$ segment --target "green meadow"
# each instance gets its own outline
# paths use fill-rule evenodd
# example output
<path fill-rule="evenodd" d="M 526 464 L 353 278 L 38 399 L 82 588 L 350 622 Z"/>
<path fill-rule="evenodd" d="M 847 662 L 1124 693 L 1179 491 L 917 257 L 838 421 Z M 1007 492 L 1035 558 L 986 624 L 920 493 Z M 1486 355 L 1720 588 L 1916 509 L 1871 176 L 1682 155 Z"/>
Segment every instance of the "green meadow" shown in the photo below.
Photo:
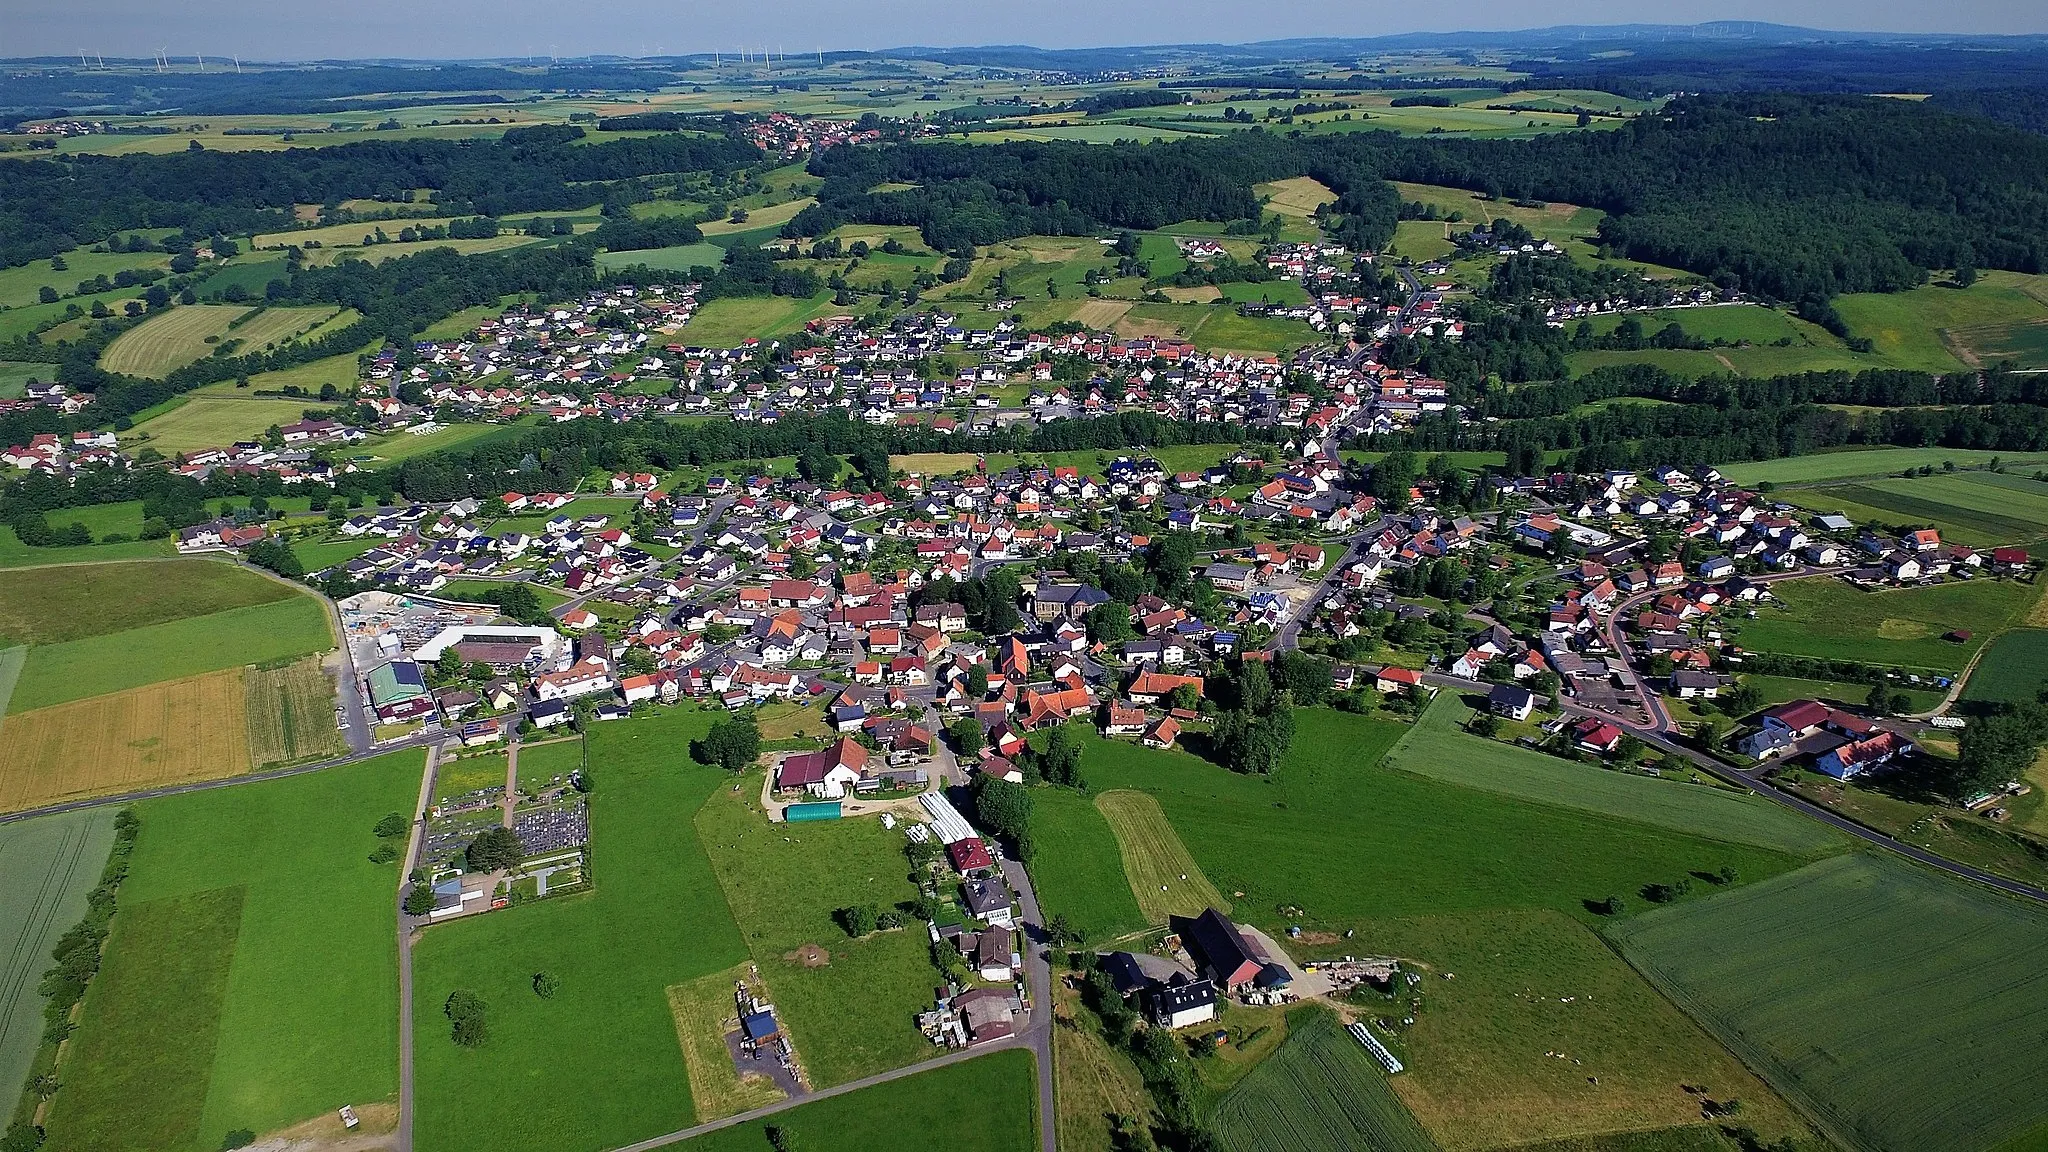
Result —
<path fill-rule="evenodd" d="M 143 823 L 100 976 L 90 986 L 73 1047 L 58 1070 L 63 1084 L 50 1115 L 51 1148 L 213 1152 L 233 1129 L 268 1132 L 349 1104 L 382 1102 L 397 1092 L 397 985 L 394 901 L 399 879 L 395 866 L 370 863 L 376 820 L 413 802 L 422 765 L 420 752 L 404 752 L 314 774 L 152 800 L 136 806 Z"/>

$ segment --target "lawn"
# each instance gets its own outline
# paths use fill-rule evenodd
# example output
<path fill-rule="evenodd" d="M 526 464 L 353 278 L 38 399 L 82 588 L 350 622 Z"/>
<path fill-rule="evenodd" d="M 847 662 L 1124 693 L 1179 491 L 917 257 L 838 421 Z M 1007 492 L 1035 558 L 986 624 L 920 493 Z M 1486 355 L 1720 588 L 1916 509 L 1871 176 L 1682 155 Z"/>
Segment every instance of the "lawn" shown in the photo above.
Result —
<path fill-rule="evenodd" d="M 1199 868 L 1153 796 L 1134 790 L 1116 790 L 1097 795 L 1095 804 L 1114 836 L 1128 884 L 1148 925 L 1166 925 L 1170 916 L 1192 917 L 1211 907 L 1228 914 L 1233 908 Z"/>
<path fill-rule="evenodd" d="M 771 1125 L 782 1130 L 788 1146 L 806 1152 L 1006 1152 L 1033 1152 L 1039 1148 L 1035 1064 L 1030 1052 L 1008 1049 L 849 1094 L 811 1102 L 772 1117 L 707 1134 L 684 1144 L 691 1152 L 759 1152 L 770 1147 L 764 1131 Z"/>
<path fill-rule="evenodd" d="M 335 642 L 326 608 L 309 596 L 294 595 L 282 600 L 137 627 L 61 643 L 33 646 L 8 707 L 16 712 L 251 663 L 261 664 L 333 649 Z"/>
<path fill-rule="evenodd" d="M 641 266 L 659 270 L 688 271 L 697 267 L 718 268 L 723 264 L 726 249 L 706 241 L 694 244 L 651 249 L 600 252 L 596 258 L 596 264 L 607 269 L 620 269 Z"/>
<path fill-rule="evenodd" d="M 98 883 L 113 843 L 113 808 L 97 808 L 0 825 L 0 924 L 8 925 L 2 938 L 8 950 L 4 969 L 0 967 L 0 1090 L 12 1091 L 25 1082 L 42 1040 L 45 998 L 36 989 L 58 939 L 87 912 L 86 894 Z"/>
<path fill-rule="evenodd" d="M 1756 620 L 1729 620 L 1724 628 L 1748 650 L 1856 660 L 1952 674 L 1962 670 L 1972 654 L 1996 633 L 2023 620 L 2041 589 L 2009 580 L 1978 579 L 1907 588 L 1865 591 L 1833 577 L 1814 577 L 1773 583 L 1771 593 L 1782 607 L 1765 605 Z M 1942 639 L 1952 629 L 1970 632 L 1967 642 Z"/>
<path fill-rule="evenodd" d="M 434 430 L 425 432 L 407 430 L 371 437 L 352 451 L 356 457 L 368 456 L 380 464 L 398 463 L 425 454 L 480 447 L 482 442 L 516 436 L 527 432 L 530 426 L 522 422 L 512 424 L 464 423 L 438 425 Z"/>
<path fill-rule="evenodd" d="M 118 631 L 299 597 L 291 586 L 219 560 L 180 558 L 157 563 L 86 565 L 0 573 L 0 643 L 57 644 Z"/>
<path fill-rule="evenodd" d="M 1714 899 L 1648 913 L 1610 930 L 1629 960 L 1847 1145 L 1882 1150 L 1986 1149 L 2048 1123 L 2048 1097 L 2038 1090 L 2048 1071 L 2048 1049 L 2038 1042 L 2048 1018 L 2048 979 L 2034 959 L 2048 944 L 2048 916 L 2040 910 L 1880 856 L 1853 853 Z"/>
<path fill-rule="evenodd" d="M 920 923 L 851 940 L 833 919 L 836 909 L 869 902 L 886 910 L 915 899 L 901 833 L 884 829 L 877 819 L 853 819 L 794 826 L 768 823 L 759 805 L 759 776 L 749 773 L 713 794 L 696 817 L 696 828 L 771 997 L 792 1034 L 799 1061 L 816 1087 L 826 1087 L 911 1063 L 932 1053 L 931 1045 L 915 1028 L 914 1015 L 928 1008 L 936 974 L 930 963 L 928 939 Z M 806 966 L 796 955 L 805 944 L 824 948 L 830 960 L 821 966 Z"/>
<path fill-rule="evenodd" d="M 1870 691 L 1870 683 L 1864 682 L 1819 680 L 1796 677 L 1753 675 L 1742 676 L 1743 682 L 1759 690 L 1765 707 L 1805 698 L 1825 700 L 1858 708 L 1864 707 Z M 1918 712 L 1932 709 L 1940 702 L 1943 693 L 1928 689 L 1902 688 L 1910 703 L 1910 711 Z"/>
<path fill-rule="evenodd" d="M 418 1094 L 417 1146 L 452 1152 L 570 1152 L 608 1148 L 689 1125 L 695 1118 L 667 989 L 733 967 L 748 954 L 688 815 L 732 781 L 726 772 L 694 765 L 684 749 L 710 727 L 710 715 L 686 706 L 595 728 L 589 739 L 594 789 L 590 797 L 592 890 L 430 928 L 416 949 Z M 439 1007 L 458 986 L 476 991 L 489 1005 L 490 1039 L 476 1050 L 455 1046 Z M 558 977 L 560 989 L 545 1001 L 532 992 L 532 976 L 543 969 Z M 488 1109 L 475 1106 L 480 1085 L 498 1085 Z"/>
<path fill-rule="evenodd" d="M 1045 915 L 1065 915 L 1072 926 L 1084 933 L 1088 942 L 1096 943 L 1145 928 L 1148 922 L 1125 875 L 1116 836 L 1100 809 L 1084 794 L 1062 788 L 1046 788 L 1033 792 L 1032 834 L 1037 849 L 1029 870 Z"/>
<path fill-rule="evenodd" d="M 495 591 L 513 586 L 511 582 L 486 580 L 451 580 L 434 593 L 437 598 L 476 603 L 495 603 L 485 598 Z M 569 602 L 570 598 L 555 590 L 529 585 L 542 609 L 552 609 Z"/>
<path fill-rule="evenodd" d="M 55 547 L 33 547 L 23 544 L 11 526 L 0 526 L 0 569 L 35 567 L 72 563 L 107 563 L 169 556 L 174 552 L 170 539 Z M 68 523 L 60 518 L 55 522 L 60 527 Z"/>
<path fill-rule="evenodd" d="M 2048 629 L 2020 629 L 1998 636 L 1981 656 L 1965 686 L 1961 700 L 1978 703 L 2014 703 L 2033 699 L 2043 687 L 2048 687 Z"/>
<path fill-rule="evenodd" d="M 1306 1008 L 1307 1021 L 1292 1023 L 1285 1043 L 1241 1081 L 1209 1118 L 1208 1124 L 1223 1149 L 1234 1152 L 1342 1152 L 1366 1147 L 1377 1152 L 1433 1152 L 1437 1147 L 1404 1106 L 1373 1056 L 1342 1027 L 1334 1012 Z"/>
<path fill-rule="evenodd" d="M 1785 853 L 1701 838 L 1626 820 L 1543 805 L 1380 768 L 1382 756 L 1408 726 L 1317 708 L 1296 710 L 1298 733 L 1280 771 L 1270 779 L 1232 774 L 1185 752 L 1161 751 L 1084 735 L 1084 772 L 1098 789 L 1134 788 L 1154 795 L 1202 870 L 1234 907 L 1234 916 L 1276 933 L 1294 925 L 1338 933 L 1371 919 L 1504 907 L 1554 909 L 1593 921 L 1583 902 L 1726 865 L 1753 879 L 1786 870 L 1799 862 Z"/>
<path fill-rule="evenodd" d="M 1727 465 L 1720 469 L 1730 482 L 1747 486 L 1767 482 L 1778 484 L 1800 484 L 1891 475 L 1908 469 L 1952 463 L 1962 467 L 1982 465 L 1996 458 L 2015 467 L 2048 462 L 2048 453 L 2002 453 L 1991 450 L 1935 448 L 1874 448 L 1846 450 Z"/>
<path fill-rule="evenodd" d="M 258 439 L 271 427 L 299 422 L 308 410 L 322 407 L 315 399 L 279 399 L 210 395 L 190 397 L 178 406 L 137 424 L 122 440 L 137 447 L 147 446 L 169 457 L 200 449 L 222 447 L 238 442 Z"/>
<path fill-rule="evenodd" d="M 1899 293 L 1844 294 L 1834 301 L 1838 312 L 1857 335 L 1873 340 L 1878 351 L 1902 367 L 1940 373 L 1976 366 L 1968 359 L 1979 359 L 1970 344 L 2017 323 L 2048 317 L 2048 304 L 2042 296 L 2047 278 L 1990 270 L 1967 290 L 1936 283 Z"/>
<path fill-rule="evenodd" d="M 1413 729 L 1386 758 L 1387 767 L 1451 783 L 1539 803 L 1592 812 L 1718 840 L 1766 848 L 1802 856 L 1815 856 L 1844 846 L 1844 840 L 1828 828 L 1760 797 L 1707 785 L 1664 780 L 1568 761 L 1548 754 L 1465 733 L 1460 728 L 1471 712 L 1455 691 L 1442 691 Z"/>
<path fill-rule="evenodd" d="M 120 271 L 167 267 L 170 256 L 163 252 L 96 252 L 82 247 L 63 253 L 62 258 L 67 267 L 62 271 L 54 270 L 45 259 L 0 271 L 0 307 L 16 308 L 37 303 L 41 287 L 47 286 L 67 295 L 75 291 L 80 283 L 102 275 L 111 279 Z"/>
<path fill-rule="evenodd" d="M 374 823 L 387 813 L 408 808 L 416 792 L 422 754 L 408 751 L 310 775 L 154 800 L 139 806 L 142 828 L 101 974 L 89 990 L 75 1047 L 59 1070 L 64 1084 L 52 1113 L 51 1147 L 58 1149 L 140 1149 L 214 1152 L 228 1132 L 243 1127 L 262 1133 L 352 1104 L 378 1102 L 397 1092 L 397 979 L 392 900 L 398 877 L 394 866 L 370 864 Z"/>

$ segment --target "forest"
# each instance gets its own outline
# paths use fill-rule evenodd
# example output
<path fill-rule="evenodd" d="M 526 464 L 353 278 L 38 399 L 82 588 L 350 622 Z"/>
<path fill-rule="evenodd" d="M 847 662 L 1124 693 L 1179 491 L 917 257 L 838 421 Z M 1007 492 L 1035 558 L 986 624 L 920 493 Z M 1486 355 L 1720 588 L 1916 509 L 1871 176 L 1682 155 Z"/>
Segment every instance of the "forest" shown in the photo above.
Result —
<path fill-rule="evenodd" d="M 1808 373 L 1761 379 L 1737 377 L 1681 378 L 1649 364 L 1599 368 L 1573 381 L 1488 390 L 1475 404 L 1475 413 L 1500 419 L 1482 423 L 1427 416 L 1408 432 L 1374 439 L 1371 444 L 1423 451 L 1504 450 L 1510 473 L 1526 473 L 1540 467 L 1545 452 L 1567 452 L 1572 471 L 1643 467 L 1663 463 L 1690 465 L 1782 458 L 1854 444 L 2029 451 L 2048 450 L 2048 411 L 2034 377 L 2001 370 L 1944 377 L 1892 370 Z M 1580 404 L 1617 395 L 1669 400 L 1667 404 L 1619 405 L 1582 413 Z M 1887 407 L 1857 414 L 1822 405 L 1940 404 L 1944 407 Z"/>
<path fill-rule="evenodd" d="M 504 215 L 516 212 L 585 208 L 608 192 L 600 185 L 660 174 L 733 169 L 761 161 L 760 150 L 738 138 L 679 135 L 633 138 L 582 146 L 580 127 L 550 125 L 509 130 L 501 139 L 373 141 L 271 152 L 224 152 L 199 148 L 167 155 L 95 156 L 10 161 L 0 167 L 0 267 L 24 264 L 136 228 L 180 228 L 193 237 L 280 229 L 292 225 L 292 206 L 360 199 L 406 200 L 416 188 L 434 189 L 436 204 L 450 214 Z"/>

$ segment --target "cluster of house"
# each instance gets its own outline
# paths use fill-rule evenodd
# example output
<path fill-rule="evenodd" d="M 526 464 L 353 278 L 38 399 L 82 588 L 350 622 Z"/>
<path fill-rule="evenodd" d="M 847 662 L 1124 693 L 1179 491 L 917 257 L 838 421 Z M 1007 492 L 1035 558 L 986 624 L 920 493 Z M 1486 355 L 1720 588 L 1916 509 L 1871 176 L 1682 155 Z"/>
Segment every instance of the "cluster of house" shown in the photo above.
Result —
<path fill-rule="evenodd" d="M 0 463 L 18 470 L 68 478 L 83 469 L 123 467 L 125 460 L 118 454 L 116 435 L 110 431 L 78 431 L 65 435 L 54 433 L 38 433 L 31 436 L 28 444 L 11 446 L 0 453 Z"/>
<path fill-rule="evenodd" d="M 1293 977 L 1286 965 L 1257 937 L 1212 908 L 1192 917 L 1170 916 L 1169 931 L 1158 952 L 1111 951 L 1097 954 L 1097 961 L 1118 992 L 1141 1016 L 1157 1026 L 1176 1029 L 1213 1021 L 1221 998 L 1232 997 L 1255 1004 L 1284 1000 Z"/>
<path fill-rule="evenodd" d="M 943 845 L 945 860 L 957 878 L 957 917 L 945 916 L 927 923 L 933 945 L 954 948 L 982 986 L 943 989 L 932 1010 L 918 1016 L 918 1026 L 935 1044 L 958 1048 L 1014 1035 L 1018 1019 L 1027 1009 L 1016 899 L 982 837 L 943 795 L 933 790 L 917 797 L 928 820 L 905 826 L 909 838 Z"/>
<path fill-rule="evenodd" d="M 21 396 L 9 399 L 0 399 L 0 413 L 27 411 L 40 408 L 53 408 L 67 415 L 74 415 L 84 410 L 95 399 L 90 392 L 74 392 L 61 383 L 36 381 L 27 384 Z"/>
<path fill-rule="evenodd" d="M 884 137 L 883 124 L 798 116 L 778 111 L 751 118 L 741 129 L 742 135 L 769 156 L 785 161 L 798 159 L 813 152 L 837 146 L 876 143 Z M 938 129 L 921 121 L 890 119 L 887 123 L 899 134 L 906 132 L 916 136 L 935 135 Z"/>
<path fill-rule="evenodd" d="M 1815 770 L 1838 780 L 1848 780 L 1882 767 L 1915 750 L 1912 742 L 1898 732 L 1880 728 L 1870 720 L 1816 700 L 1800 699 L 1768 709 L 1758 717 L 1759 728 L 1738 743 L 1742 753 L 1758 761 L 1810 763 Z"/>

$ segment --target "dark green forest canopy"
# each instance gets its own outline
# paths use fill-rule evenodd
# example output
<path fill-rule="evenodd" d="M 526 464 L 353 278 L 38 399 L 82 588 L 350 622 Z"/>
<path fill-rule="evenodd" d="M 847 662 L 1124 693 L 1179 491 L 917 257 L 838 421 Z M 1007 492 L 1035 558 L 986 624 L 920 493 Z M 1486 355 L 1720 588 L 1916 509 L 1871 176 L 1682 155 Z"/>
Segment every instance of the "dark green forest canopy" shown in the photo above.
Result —
<path fill-rule="evenodd" d="M 197 236 L 288 228 L 293 206 L 353 199 L 397 199 L 416 189 L 433 189 L 437 205 L 449 213 L 497 216 L 512 212 L 584 208 L 605 197 L 607 183 L 663 174 L 733 168 L 761 161 L 760 150 L 737 138 L 671 135 L 579 144 L 584 130 L 569 125 L 508 130 L 501 139 L 368 141 L 322 148 L 237 152 L 202 150 L 159 155 L 96 156 L 13 161 L 0 166 L 0 267 L 23 264 L 136 228 L 178 228 Z"/>
<path fill-rule="evenodd" d="M 830 150 L 814 159 L 810 170 L 825 179 L 819 203 L 786 226 L 786 236 L 814 235 L 846 222 L 918 225 L 929 243 L 948 249 L 1034 233 L 1080 234 L 1104 227 L 1153 227 L 1183 219 L 1237 219 L 1252 214 L 1252 183 L 1310 174 L 1339 192 L 1339 236 L 1368 249 L 1384 245 L 1399 207 L 1380 179 L 1455 186 L 1495 196 L 1586 204 L 1608 213 L 1597 239 L 1622 255 L 1696 272 L 1721 284 L 1785 300 L 1819 299 L 1841 292 L 1899 290 L 1923 282 L 1927 270 L 1967 264 L 2036 273 L 2048 266 L 2048 141 L 1978 118 L 1904 101 L 1867 97 L 1726 95 L 1675 100 L 1663 114 L 1639 117 L 1616 131 L 1561 133 L 1525 140 L 1459 140 L 1378 132 L 1302 137 L 1249 132 L 1221 138 L 1146 145 L 1014 144 L 978 147 L 954 144 Z M 907 191 L 874 193 L 867 190 L 889 181 L 920 185 Z"/>

